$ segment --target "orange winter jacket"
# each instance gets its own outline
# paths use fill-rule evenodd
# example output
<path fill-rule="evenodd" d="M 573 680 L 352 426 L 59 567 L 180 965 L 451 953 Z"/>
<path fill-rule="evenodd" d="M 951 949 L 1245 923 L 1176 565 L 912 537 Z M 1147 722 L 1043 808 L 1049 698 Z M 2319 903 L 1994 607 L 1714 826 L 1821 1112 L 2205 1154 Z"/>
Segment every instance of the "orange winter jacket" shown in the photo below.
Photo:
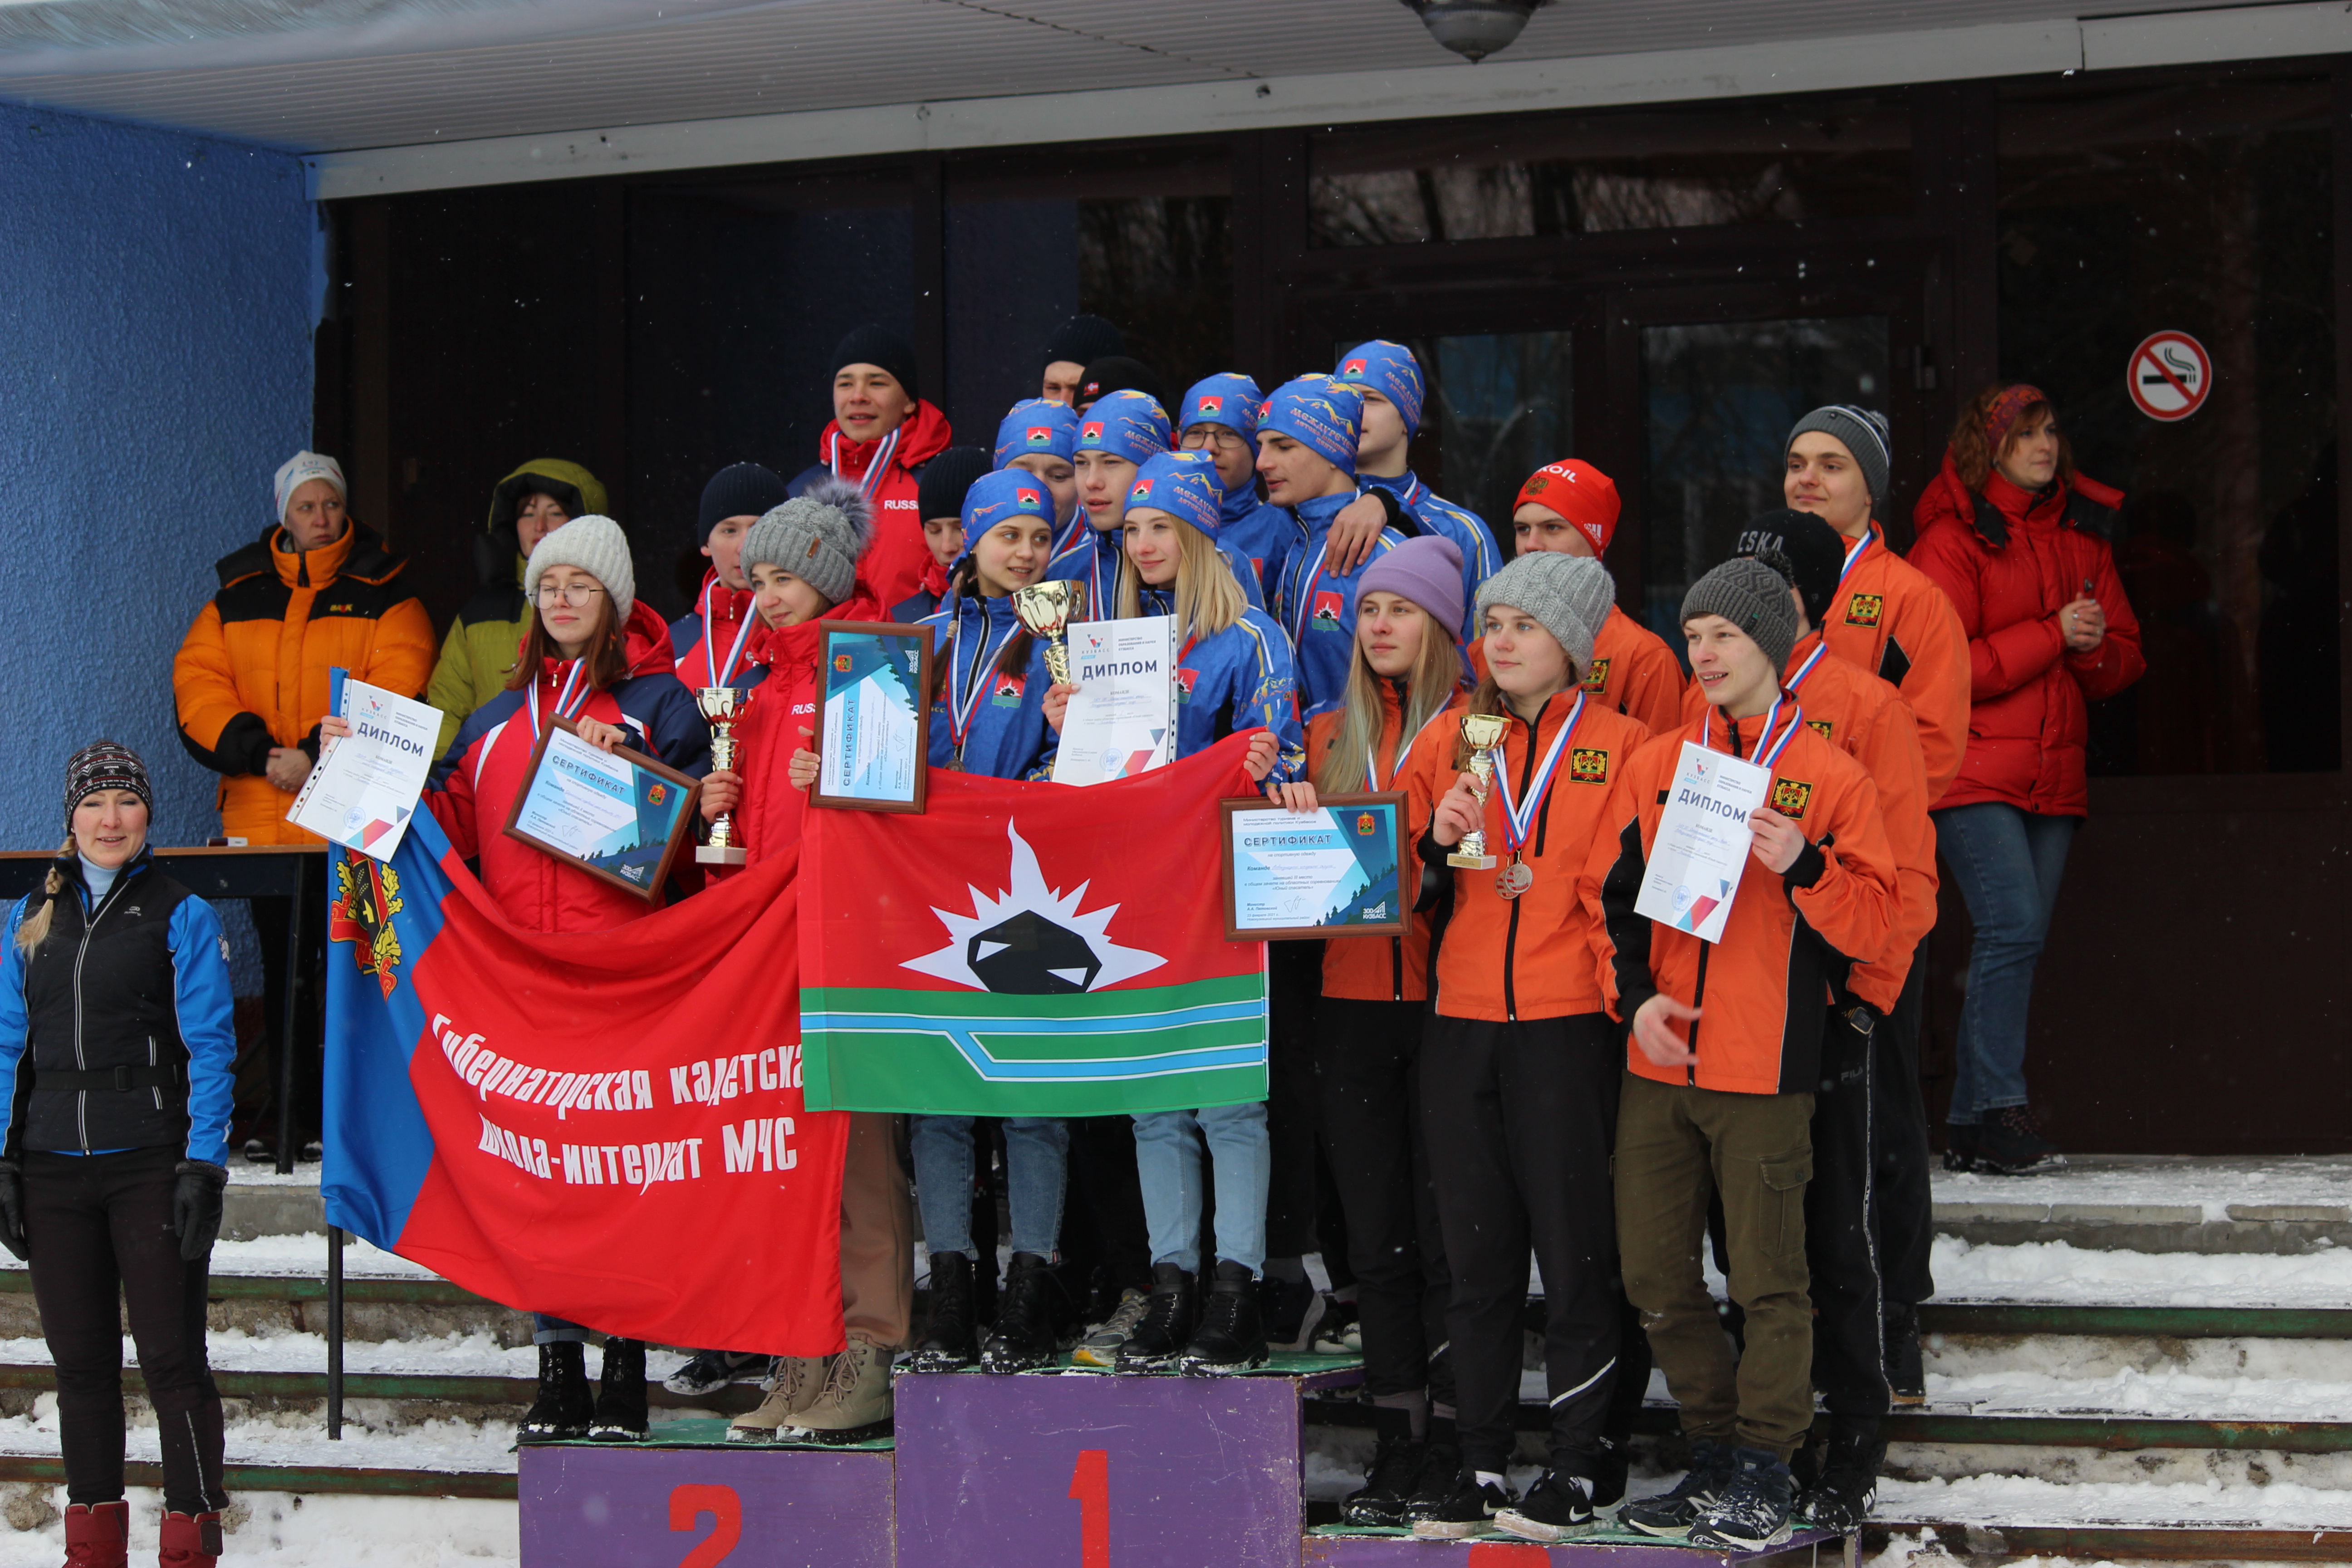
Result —
<path fill-rule="evenodd" d="M 1971 688 L 1969 638 L 1945 590 L 1888 547 L 1879 524 L 1873 521 L 1868 546 L 1845 576 L 1822 630 L 1832 654 L 1898 688 L 1916 720 L 1928 781 L 1929 805 L 1935 805 L 1958 774 L 1968 739 Z"/>
<path fill-rule="evenodd" d="M 1496 879 L 1509 864 L 1504 793 L 1499 780 L 1489 792 L 1485 822 L 1486 852 L 1498 859 L 1494 869 L 1457 869 L 1451 872 L 1450 908 L 1435 936 L 1435 1011 L 1447 1017 L 1496 1021 L 1537 1020 L 1601 1012 L 1605 1003 L 1592 955 L 1591 916 L 1580 893 L 1580 879 L 1597 837 L 1608 830 L 1613 786 L 1650 736 L 1645 726 L 1572 689 L 1553 697 L 1539 714 L 1532 743 L 1528 724 L 1514 715 L 1508 721 L 1500 763 L 1523 805 L 1544 755 L 1583 696 L 1583 706 L 1521 855 L 1535 873 L 1531 886 L 1516 900 L 1499 895 Z M 1434 805 L 1457 780 L 1458 726 L 1428 731 L 1412 764 L 1408 810 L 1423 858 L 1442 866 L 1445 852 L 1428 837 Z"/>
<path fill-rule="evenodd" d="M 1752 757 L 1766 714 L 1738 721 L 1727 745 L 1724 721 L 1711 710 L 1703 721 L 1655 738 L 1634 757 L 1610 805 L 1610 825 L 1595 840 L 1580 889 L 1610 1012 L 1622 1022 L 1659 991 L 1701 1010 L 1687 1037 L 1699 1059 L 1690 1068 L 1659 1068 L 1628 1037 L 1628 1068 L 1645 1079 L 1723 1091 L 1763 1094 L 1812 1091 L 1819 1081 L 1823 1032 L 1833 985 L 1843 981 L 1852 963 L 1879 957 L 1895 925 L 1899 881 L 1880 816 L 1876 788 L 1860 764 L 1809 727 L 1800 729 L 1776 760 L 1768 800 L 1801 827 L 1809 845 L 1788 873 L 1777 875 L 1748 856 L 1720 942 L 1712 943 L 1636 913 L 1635 905 L 1686 740 Z"/>
<path fill-rule="evenodd" d="M 405 560 L 387 552 L 374 532 L 353 520 L 335 542 L 308 552 L 295 551 L 280 528 L 215 563 L 221 587 L 195 618 L 174 660 L 173 683 L 180 737 L 188 752 L 223 777 L 216 795 L 225 834 L 258 845 L 320 842 L 284 819 L 293 799 L 264 776 L 270 749 L 299 746 L 317 758 L 319 721 L 329 711 L 330 668 L 342 667 L 353 678 L 410 698 L 425 690 L 436 651 L 430 620 L 421 603 L 397 583 Z"/>
<path fill-rule="evenodd" d="M 1689 687 L 1680 661 L 1665 642 L 1620 608 L 1612 605 L 1595 638 L 1592 660 L 1584 687 L 1610 709 L 1633 717 L 1654 733 L 1676 728 L 1682 723 L 1685 692 Z"/>
<path fill-rule="evenodd" d="M 1364 937 L 1328 940 L 1323 943 L 1322 995 L 1349 1000 L 1419 1002 L 1426 999 L 1431 915 L 1414 911 L 1406 935 L 1388 938 Z M 1410 774 L 1431 754 L 1432 736 L 1445 743 L 1437 748 L 1447 759 L 1467 697 L 1461 694 L 1425 724 L 1418 739 L 1401 736 L 1402 713 L 1395 683 L 1381 681 L 1383 725 L 1372 792 L 1410 791 Z M 1344 709 L 1334 709 L 1314 718 L 1307 731 L 1306 776 L 1314 779 L 1337 741 L 1344 720 Z M 1411 911 L 1423 880 L 1410 801 L 1405 818 L 1406 841 L 1398 882 L 1401 899 Z"/>
<path fill-rule="evenodd" d="M 1790 656 L 1787 689 L 1797 697 L 1807 723 L 1862 765 L 1877 789 L 1881 816 L 1896 868 L 1899 900 L 1894 930 L 1880 958 L 1854 966 L 1848 984 L 1853 994 L 1883 1014 L 1891 1011 L 1903 988 L 1916 948 L 1937 919 L 1936 837 L 1927 803 L 1927 781 L 1916 721 L 1897 689 L 1824 650 L 1817 631 L 1800 640 Z M 1695 682 L 1684 700 L 1685 718 L 1695 724 L 1708 706 Z"/>

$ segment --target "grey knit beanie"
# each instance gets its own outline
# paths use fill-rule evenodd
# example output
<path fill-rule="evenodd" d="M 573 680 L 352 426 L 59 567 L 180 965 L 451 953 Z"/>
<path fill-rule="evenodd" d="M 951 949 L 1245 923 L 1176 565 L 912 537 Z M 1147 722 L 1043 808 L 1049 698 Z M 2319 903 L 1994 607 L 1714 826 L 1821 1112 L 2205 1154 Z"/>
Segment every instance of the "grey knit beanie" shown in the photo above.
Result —
<path fill-rule="evenodd" d="M 572 519 L 543 537 L 529 556 L 523 578 L 526 595 L 535 607 L 541 576 L 561 564 L 576 567 L 593 576 L 613 600 L 616 626 L 627 620 L 634 605 L 634 571 L 628 542 L 619 524 L 606 516 L 591 514 Z"/>
<path fill-rule="evenodd" d="M 1779 673 L 1784 671 L 1796 637 L 1796 612 L 1789 581 L 1770 566 L 1753 557 L 1734 557 L 1715 567 L 1688 588 L 1679 616 L 1684 626 L 1702 616 L 1720 616 L 1758 643 Z"/>
<path fill-rule="evenodd" d="M 1523 611 L 1543 625 L 1568 653 L 1575 679 L 1580 681 L 1590 669 L 1597 634 L 1615 599 L 1613 579 L 1597 559 L 1550 552 L 1529 552 L 1519 555 L 1486 579 L 1477 589 L 1476 604 L 1482 619 L 1490 607 L 1500 604 Z"/>
<path fill-rule="evenodd" d="M 871 539 L 871 507 L 856 486 L 829 477 L 818 480 L 801 495 L 765 513 L 747 534 L 741 558 L 745 572 L 761 563 L 770 564 L 802 579 L 834 605 L 848 599 L 855 587 L 856 567 Z"/>
<path fill-rule="evenodd" d="M 1847 447 L 1860 468 L 1874 503 L 1888 496 L 1891 459 L 1888 423 L 1884 414 L 1853 405 L 1823 405 L 1806 415 L 1794 425 L 1784 445 L 1784 455 L 1801 434 L 1816 431 L 1829 434 Z"/>

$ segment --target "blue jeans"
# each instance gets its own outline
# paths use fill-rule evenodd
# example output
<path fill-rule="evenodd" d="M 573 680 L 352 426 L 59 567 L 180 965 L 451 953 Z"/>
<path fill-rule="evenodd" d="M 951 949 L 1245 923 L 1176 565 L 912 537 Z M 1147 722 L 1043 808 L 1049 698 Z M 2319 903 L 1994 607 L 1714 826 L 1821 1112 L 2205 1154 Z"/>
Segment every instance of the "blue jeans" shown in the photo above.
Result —
<path fill-rule="evenodd" d="M 914 1115 L 909 1117 L 909 1143 L 926 1245 L 931 1255 L 959 1251 L 977 1260 L 970 1228 L 975 1171 L 973 1117 Z M 1055 1118 L 1013 1118 L 1003 1121 L 1013 1249 L 1055 1259 L 1063 1209 L 1069 1137 L 1066 1123 Z"/>
<path fill-rule="evenodd" d="M 575 1323 L 542 1313 L 534 1313 L 533 1345 L 544 1345 L 565 1342 L 586 1343 L 597 1337 L 593 1331 Z"/>
<path fill-rule="evenodd" d="M 2071 840 L 2081 818 L 2028 813 L 2006 803 L 1982 802 L 1934 812 L 1938 845 L 1976 926 L 1957 1047 L 1957 1068 L 1947 1124 L 1957 1127 L 1977 1125 L 1991 1111 L 2029 1103 L 2023 1071 L 2028 1013 L 2034 974 L 2061 883 Z"/>
<path fill-rule="evenodd" d="M 1199 1238 L 1202 1215 L 1202 1145 L 1193 1133 L 1196 1126 L 1214 1156 L 1216 1256 L 1244 1265 L 1256 1277 L 1263 1272 L 1266 1243 L 1266 1209 L 1272 1163 L 1265 1103 L 1252 1103 L 1135 1116 L 1138 1167 L 1153 1264 L 1173 1263 L 1190 1275 L 1200 1268 Z"/>

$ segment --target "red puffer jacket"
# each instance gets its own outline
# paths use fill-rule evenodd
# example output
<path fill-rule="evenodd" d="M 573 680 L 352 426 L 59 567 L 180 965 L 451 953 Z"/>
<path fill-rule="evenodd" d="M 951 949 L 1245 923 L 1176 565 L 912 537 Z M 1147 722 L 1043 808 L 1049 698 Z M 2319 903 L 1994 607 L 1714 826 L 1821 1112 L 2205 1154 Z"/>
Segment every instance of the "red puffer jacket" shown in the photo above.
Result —
<path fill-rule="evenodd" d="M 818 666 L 824 626 L 835 622 L 878 622 L 887 619 L 861 581 L 851 597 L 816 619 L 781 628 L 756 626 L 745 648 L 745 668 L 736 679 L 753 692 L 743 720 L 734 729 L 738 747 L 733 769 L 742 780 L 742 799 L 733 812 L 734 841 L 747 848 L 747 869 L 797 843 L 808 795 L 790 784 L 789 762 L 799 748 L 816 749 L 820 682 Z M 707 877 L 728 875 L 731 868 L 704 867 Z"/>
<path fill-rule="evenodd" d="M 1957 779 L 1937 804 L 1939 808 L 1994 800 L 2042 815 L 2086 815 L 2087 700 L 2111 697 L 2135 682 L 2145 670 L 2138 626 L 2105 540 L 2084 525 L 2103 522 L 2124 500 L 2121 492 L 2077 477 L 2071 487 L 2028 493 L 1994 472 L 1980 497 L 1966 490 L 1948 454 L 1942 471 L 1914 510 L 1918 539 L 1907 560 L 1949 595 L 1969 639 L 1972 706 L 1967 748 Z M 2067 651 L 2058 620 L 2062 607 L 2078 597 L 2096 598 L 2106 615 L 2107 635 L 2088 655 Z"/>
<path fill-rule="evenodd" d="M 791 489 L 796 496 L 816 477 L 827 471 L 863 487 L 874 505 L 872 542 L 858 566 L 858 576 L 880 606 L 895 605 L 918 591 L 934 561 L 924 540 L 918 501 L 920 468 L 952 441 L 951 428 L 946 416 L 929 401 L 919 401 L 897 429 L 876 442 L 855 442 L 841 432 L 837 423 L 828 423 L 820 437 L 817 466 L 795 478 Z M 885 471 L 868 483 L 870 470 L 879 461 Z"/>
<path fill-rule="evenodd" d="M 503 832 L 537 743 L 528 693 L 507 690 L 469 716 L 422 799 L 463 856 L 478 859 L 482 883 L 509 921 L 524 929 L 546 932 L 605 931 L 651 911 L 655 905 L 507 835 Z M 697 777 L 708 771 L 710 734 L 692 696 L 676 677 L 667 627 L 652 607 L 639 600 L 625 624 L 625 647 L 630 674 L 611 689 L 593 692 L 575 716 L 625 729 L 631 747 Z M 547 659 L 535 689 L 541 724 L 552 716 L 570 662 Z"/>

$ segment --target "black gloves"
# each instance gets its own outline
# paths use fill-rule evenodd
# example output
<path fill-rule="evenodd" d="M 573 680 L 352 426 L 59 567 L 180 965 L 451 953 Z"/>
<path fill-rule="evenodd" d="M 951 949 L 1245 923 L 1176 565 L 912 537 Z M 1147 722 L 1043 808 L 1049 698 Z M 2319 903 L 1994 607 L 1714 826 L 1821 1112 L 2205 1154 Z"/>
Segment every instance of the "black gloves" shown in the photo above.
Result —
<path fill-rule="evenodd" d="M 22 1176 L 20 1164 L 14 1161 L 0 1161 L 0 1243 L 18 1260 L 28 1259 L 28 1243 L 25 1231 Z"/>
<path fill-rule="evenodd" d="M 177 1182 L 173 1203 L 173 1227 L 179 1239 L 182 1260 L 193 1262 L 205 1256 L 216 1239 L 222 1224 L 227 1173 L 224 1167 L 202 1161 L 183 1161 L 176 1165 Z"/>

